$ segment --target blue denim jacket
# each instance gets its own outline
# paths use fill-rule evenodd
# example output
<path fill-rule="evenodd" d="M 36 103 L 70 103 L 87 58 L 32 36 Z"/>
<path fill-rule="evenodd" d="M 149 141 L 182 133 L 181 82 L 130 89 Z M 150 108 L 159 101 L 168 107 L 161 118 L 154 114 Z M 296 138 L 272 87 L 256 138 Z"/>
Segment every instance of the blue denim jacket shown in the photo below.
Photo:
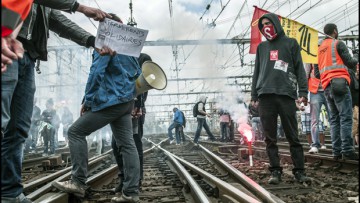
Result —
<path fill-rule="evenodd" d="M 141 69 L 136 58 L 134 57 L 118 54 L 114 56 L 102 56 L 94 49 L 93 56 L 93 62 L 91 66 L 89 75 L 85 91 L 85 107 L 90 107 L 93 112 L 115 105 L 128 102 L 134 99 L 136 95 L 135 84 L 136 79 L 141 73 Z"/>
<path fill-rule="evenodd" d="M 181 125 L 183 125 L 183 118 L 180 110 L 176 110 L 175 114 L 174 115 L 174 122 L 176 122 L 180 124 Z"/>

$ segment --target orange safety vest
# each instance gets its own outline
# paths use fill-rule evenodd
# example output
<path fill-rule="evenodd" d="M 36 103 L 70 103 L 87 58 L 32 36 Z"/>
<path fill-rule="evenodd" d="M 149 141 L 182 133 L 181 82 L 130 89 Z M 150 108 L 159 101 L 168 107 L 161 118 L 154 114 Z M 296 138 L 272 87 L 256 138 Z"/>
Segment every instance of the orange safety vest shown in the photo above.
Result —
<path fill-rule="evenodd" d="M 314 72 L 314 68 L 313 64 L 310 64 L 311 68 L 310 78 L 308 80 L 308 89 L 311 93 L 316 94 L 317 94 L 319 85 L 320 83 L 320 79 L 316 78 Z"/>
<path fill-rule="evenodd" d="M 338 42 L 338 40 L 332 39 L 325 39 L 319 47 L 318 52 L 318 63 L 320 75 L 321 82 L 324 89 L 328 86 L 333 78 L 345 78 L 347 81 L 349 85 L 350 83 L 350 76 L 348 72 L 347 68 L 344 64 L 340 56 L 337 51 L 336 47 Z"/>
<path fill-rule="evenodd" d="M 2 7 L 2 23 L 1 27 L 2 37 L 6 36 L 12 33 L 13 30 L 18 26 L 20 22 L 25 20 L 30 11 L 33 0 L 3 0 L 1 1 Z"/>

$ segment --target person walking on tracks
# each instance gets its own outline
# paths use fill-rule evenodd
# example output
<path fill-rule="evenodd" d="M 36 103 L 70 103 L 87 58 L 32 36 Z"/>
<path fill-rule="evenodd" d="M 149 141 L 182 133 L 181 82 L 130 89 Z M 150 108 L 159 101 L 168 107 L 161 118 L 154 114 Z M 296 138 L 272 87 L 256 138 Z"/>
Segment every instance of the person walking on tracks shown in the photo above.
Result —
<path fill-rule="evenodd" d="M 324 89 L 321 84 L 319 69 L 317 64 L 307 64 L 305 67 L 306 73 L 308 80 L 308 89 L 310 93 L 310 103 L 311 125 L 311 139 L 312 141 L 311 148 L 308 153 L 318 153 L 318 152 L 321 145 L 321 149 L 326 149 L 325 142 L 325 134 L 320 132 L 320 120 L 321 106 L 324 105 L 326 109 L 328 117 L 329 119 L 331 114 L 329 110 L 329 107 L 324 94 Z"/>
<path fill-rule="evenodd" d="M 325 25 L 324 29 L 324 33 L 331 37 L 326 37 L 322 42 L 318 50 L 318 61 L 321 83 L 325 91 L 325 96 L 330 108 L 330 121 L 332 140 L 332 144 L 333 156 L 335 160 L 342 159 L 358 160 L 358 156 L 355 152 L 353 145 L 353 139 L 351 134 L 352 128 L 352 99 L 349 86 L 352 82 L 347 68 L 355 70 L 358 65 L 358 59 L 351 57 L 351 56 L 344 42 L 337 40 L 338 36 L 338 30 L 335 24 L 330 23 Z"/>
<path fill-rule="evenodd" d="M 281 26 L 278 16 L 272 13 L 269 13 L 262 16 L 259 20 L 258 28 L 267 40 L 259 44 L 257 48 L 255 64 L 255 68 L 252 80 L 251 103 L 259 102 L 259 109 L 260 119 L 263 127 L 267 152 L 270 164 L 269 169 L 271 173 L 271 177 L 268 182 L 270 184 L 278 184 L 281 180 L 282 169 L 278 152 L 277 139 L 277 118 L 279 114 L 283 126 L 285 134 L 290 146 L 290 151 L 294 167 L 292 171 L 297 182 L 308 182 L 311 180 L 304 174 L 304 155 L 303 148 L 298 138 L 298 123 L 296 117 L 296 107 L 295 100 L 302 102 L 306 105 L 307 99 L 308 89 L 305 72 L 300 52 L 301 48 L 295 39 L 289 38 L 285 35 L 283 28 Z M 300 98 L 297 98 L 297 86 L 299 86 L 298 94 Z"/>
<path fill-rule="evenodd" d="M 194 143 L 198 143 L 198 139 L 199 139 L 202 128 L 204 127 L 208 135 L 210 140 L 215 141 L 215 137 L 214 136 L 211 132 L 207 123 L 206 122 L 206 116 L 210 117 L 210 116 L 207 112 L 206 114 L 205 106 L 207 98 L 208 97 L 202 96 L 201 96 L 199 100 L 195 105 L 193 111 L 194 117 L 198 118 L 197 119 L 198 124 L 194 139 Z"/>

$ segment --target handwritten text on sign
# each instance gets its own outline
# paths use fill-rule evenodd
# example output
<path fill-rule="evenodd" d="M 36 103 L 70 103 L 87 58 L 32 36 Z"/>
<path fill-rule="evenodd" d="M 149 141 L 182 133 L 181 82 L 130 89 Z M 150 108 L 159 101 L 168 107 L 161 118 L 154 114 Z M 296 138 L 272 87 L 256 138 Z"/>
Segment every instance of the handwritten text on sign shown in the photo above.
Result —
<path fill-rule="evenodd" d="M 125 25 L 112 20 L 106 18 L 104 21 L 100 22 L 95 42 L 95 48 L 102 48 L 103 46 L 107 46 L 119 54 L 127 55 L 137 57 L 139 57 L 141 51 L 145 42 L 149 30 L 145 30 L 130 26 Z"/>

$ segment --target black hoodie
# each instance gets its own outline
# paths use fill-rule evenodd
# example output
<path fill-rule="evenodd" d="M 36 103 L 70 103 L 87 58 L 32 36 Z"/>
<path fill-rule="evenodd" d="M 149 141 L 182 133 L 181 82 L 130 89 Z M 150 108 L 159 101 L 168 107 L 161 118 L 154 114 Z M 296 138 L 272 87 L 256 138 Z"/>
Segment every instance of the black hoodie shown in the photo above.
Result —
<path fill-rule="evenodd" d="M 258 44 L 256 56 L 254 74 L 252 80 L 252 85 L 251 98 L 253 101 L 257 101 L 259 96 L 263 94 L 269 94 L 286 95 L 296 100 L 298 96 L 307 98 L 308 90 L 308 86 L 305 72 L 300 52 L 301 49 L 296 39 L 290 38 L 286 36 L 278 18 L 278 16 L 272 13 L 264 14 L 259 20 L 258 26 L 260 31 L 263 27 L 261 23 L 263 18 L 266 18 L 270 20 L 274 26 L 277 33 L 276 38 L 271 41 L 268 40 Z M 283 64 L 280 66 L 274 66 L 277 64 Z M 297 93 L 297 86 L 299 87 L 299 91 Z"/>

